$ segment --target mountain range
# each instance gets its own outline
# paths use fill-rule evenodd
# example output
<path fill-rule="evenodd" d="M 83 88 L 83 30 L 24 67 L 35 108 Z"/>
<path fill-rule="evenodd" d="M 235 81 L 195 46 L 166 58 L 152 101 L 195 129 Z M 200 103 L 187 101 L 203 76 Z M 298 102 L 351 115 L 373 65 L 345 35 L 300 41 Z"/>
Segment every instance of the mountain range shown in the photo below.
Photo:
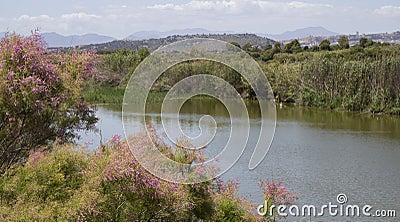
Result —
<path fill-rule="evenodd" d="M 333 32 L 326 29 L 322 27 L 308 27 L 306 28 L 298 29 L 293 31 L 289 31 L 279 34 L 263 34 L 259 33 L 258 35 L 272 39 L 278 41 L 288 40 L 305 38 L 311 36 L 320 36 L 318 37 L 334 36 L 339 35 L 339 33 Z"/>
<path fill-rule="evenodd" d="M 206 29 L 198 28 L 191 28 L 187 29 L 177 29 L 169 31 L 162 32 L 158 31 L 144 31 L 136 32 L 126 38 L 126 40 L 136 40 L 155 39 L 164 38 L 169 36 L 178 35 L 186 35 L 207 34 L 232 34 L 235 32 L 231 31 L 211 31 Z"/>
<path fill-rule="evenodd" d="M 49 32 L 47 33 L 43 33 L 41 34 L 43 38 L 47 43 L 48 47 L 69 47 L 82 45 L 97 44 L 101 43 L 110 42 L 116 40 L 115 38 L 107 36 L 96 34 L 73 35 L 71 35 L 66 36 L 53 32 Z M 4 37 L 5 33 L 7 32 L 0 32 L 0 38 Z"/>
<path fill-rule="evenodd" d="M 161 46 L 164 46 L 178 41 L 196 38 L 209 38 L 223 41 L 228 42 L 234 42 L 243 45 L 246 43 L 250 43 L 255 46 L 264 47 L 269 44 L 274 44 L 274 41 L 270 39 L 253 34 L 204 34 L 182 35 L 174 35 L 163 38 L 154 38 L 142 40 L 115 40 L 115 41 L 98 44 L 83 45 L 75 48 L 84 50 L 91 49 L 98 51 L 102 51 L 124 49 L 128 49 L 137 50 L 142 47 L 146 47 L 151 51 L 155 50 Z"/>
<path fill-rule="evenodd" d="M 95 34 L 75 35 L 64 36 L 54 32 L 49 32 L 51 33 L 44 33 L 42 34 L 43 38 L 48 44 L 49 47 L 67 47 L 81 45 L 96 44 L 113 41 L 117 39 L 107 36 Z"/>
<path fill-rule="evenodd" d="M 84 45 L 97 44 L 109 42 L 113 41 L 118 39 L 108 36 L 96 34 L 74 35 L 70 35 L 66 36 L 53 32 L 42 33 L 43 38 L 47 42 L 49 47 L 66 47 Z M 136 32 L 130 35 L 122 40 L 137 40 L 156 39 L 165 38 L 169 36 L 180 35 L 180 36 L 187 35 L 217 34 L 236 34 L 232 31 L 211 31 L 206 29 L 198 28 L 189 28 L 187 29 L 177 29 L 163 32 L 159 31 L 142 31 Z M 322 27 L 309 27 L 307 28 L 299 29 L 292 31 L 285 32 L 280 34 L 271 34 L 257 33 L 257 35 L 278 41 L 289 40 L 297 38 L 298 39 L 307 37 L 312 36 L 333 36 L 339 34 L 326 29 Z M 0 36 L 4 36 L 4 32 L 0 32 Z"/>

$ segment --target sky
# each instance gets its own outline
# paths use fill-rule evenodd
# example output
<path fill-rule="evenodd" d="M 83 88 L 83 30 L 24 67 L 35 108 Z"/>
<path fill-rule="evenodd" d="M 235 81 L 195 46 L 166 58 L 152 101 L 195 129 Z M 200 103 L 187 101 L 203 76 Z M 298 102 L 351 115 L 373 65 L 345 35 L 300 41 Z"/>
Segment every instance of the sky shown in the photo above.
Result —
<path fill-rule="evenodd" d="M 343 34 L 349 34 L 357 32 L 367 33 L 391 32 L 400 30 L 400 0 L 337 0 L 333 1 L 323 0 L 280 1 L 274 0 L 221 0 L 216 1 L 186 0 L 121 0 L 66 0 L 62 1 L 54 0 L 19 0 L 15 1 L 1 0 L 0 17 L 0 32 L 14 32 L 26 34 L 37 28 L 42 32 L 55 32 L 65 35 L 94 33 L 111 36 L 117 38 L 124 38 L 135 32 L 152 30 L 161 31 L 190 28 L 202 28 L 213 31 L 229 31 L 245 33 L 256 33 L 275 34 L 306 27 L 321 26 L 331 31 Z"/>

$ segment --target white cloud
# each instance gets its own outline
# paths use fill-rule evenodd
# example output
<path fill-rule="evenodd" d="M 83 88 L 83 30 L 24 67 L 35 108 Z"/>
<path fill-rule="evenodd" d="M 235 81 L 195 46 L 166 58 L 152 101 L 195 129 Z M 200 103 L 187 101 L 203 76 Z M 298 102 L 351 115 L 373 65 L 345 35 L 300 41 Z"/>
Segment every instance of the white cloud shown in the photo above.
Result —
<path fill-rule="evenodd" d="M 293 2 L 289 2 L 287 5 L 291 8 L 298 8 L 303 9 L 307 8 L 320 9 L 326 9 L 333 8 L 333 6 L 332 5 L 322 4 L 315 4 L 302 2 L 294 1 Z"/>
<path fill-rule="evenodd" d="M 315 4 L 297 1 L 287 2 L 277 2 L 261 0 L 246 0 L 214 1 L 205 1 L 193 0 L 189 2 L 184 4 L 174 4 L 170 3 L 166 4 L 159 4 L 146 7 L 150 9 L 167 10 L 167 9 L 180 11 L 185 10 L 208 10 L 231 11 L 242 12 L 247 11 L 250 9 L 256 12 L 283 12 L 289 14 L 295 12 L 299 12 L 299 10 L 304 10 L 308 13 L 314 11 L 322 11 L 326 12 L 333 9 L 333 5 L 319 4 Z"/>
<path fill-rule="evenodd" d="M 400 17 L 400 6 L 383 6 L 379 8 L 375 10 L 374 9 L 374 14 L 383 16 L 388 17 Z"/>
<path fill-rule="evenodd" d="M 52 19 L 51 17 L 47 15 L 31 16 L 26 15 L 22 15 L 16 20 L 23 21 L 33 21 L 48 20 Z"/>
<path fill-rule="evenodd" d="M 198 10 L 217 10 L 222 11 L 233 10 L 237 9 L 239 5 L 243 4 L 238 1 L 232 1 L 234 0 L 228 1 L 206 1 L 192 0 L 187 3 L 183 4 L 174 4 L 170 3 L 164 4 L 159 4 L 146 7 L 149 9 L 168 10 L 174 10 L 178 11 L 187 10 L 191 11 Z M 247 0 L 243 0 L 242 2 L 248 2 Z"/>
<path fill-rule="evenodd" d="M 153 9 L 164 10 L 168 9 L 177 10 L 183 10 L 183 6 L 181 5 L 177 5 L 169 3 L 167 4 L 158 4 L 146 7 L 149 9 Z"/>
<path fill-rule="evenodd" d="M 229 10 L 233 8 L 237 8 L 238 4 L 236 1 L 195 1 L 191 1 L 185 5 L 185 9 L 186 8 L 194 10 Z"/>
<path fill-rule="evenodd" d="M 77 13 L 65 14 L 61 15 L 62 20 L 63 19 L 65 19 L 70 20 L 68 19 L 75 20 L 80 20 L 97 19 L 102 18 L 102 16 L 92 14 L 88 14 L 83 12 L 81 12 Z"/>

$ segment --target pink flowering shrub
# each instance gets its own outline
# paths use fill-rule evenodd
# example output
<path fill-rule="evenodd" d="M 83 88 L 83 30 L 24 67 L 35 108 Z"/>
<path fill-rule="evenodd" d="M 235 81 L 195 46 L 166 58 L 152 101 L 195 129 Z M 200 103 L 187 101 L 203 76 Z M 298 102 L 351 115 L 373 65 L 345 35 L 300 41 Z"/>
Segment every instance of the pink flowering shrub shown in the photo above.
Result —
<path fill-rule="evenodd" d="M 92 156 L 88 169 L 85 173 L 88 179 L 87 186 L 93 186 L 88 190 L 97 190 L 100 195 L 96 201 L 95 207 L 83 211 L 82 215 L 91 220 L 112 220 L 125 221 L 129 218 L 139 220 L 159 219 L 180 220 L 187 217 L 194 204 L 190 199 L 184 187 L 178 184 L 170 183 L 159 179 L 148 172 L 139 164 L 130 151 L 128 146 L 127 141 L 120 141 L 118 137 L 114 137 L 111 141 L 102 147 Z"/>
<path fill-rule="evenodd" d="M 268 221 L 275 221 L 277 216 L 276 208 L 280 205 L 293 205 L 295 200 L 299 198 L 297 195 L 292 192 L 288 191 L 285 186 L 281 185 L 284 183 L 281 181 L 276 181 L 272 179 L 271 181 L 267 180 L 261 180 L 259 184 L 259 185 L 263 192 L 265 198 L 264 209 L 265 213 L 266 211 L 265 217 L 266 217 Z M 274 205 L 276 206 L 273 208 L 274 212 L 270 212 L 271 206 Z"/>
<path fill-rule="evenodd" d="M 39 34 L 34 33 L 30 36 L 24 37 L 15 34 L 7 35 L 0 41 L 0 174 L 5 172 L 13 163 L 24 162 L 31 151 L 42 145 L 46 146 L 53 141 L 66 142 L 72 141 L 75 136 L 75 130 L 91 129 L 97 120 L 93 111 L 80 97 L 83 80 L 93 75 L 94 53 L 90 52 L 48 53 L 44 42 Z"/>
<path fill-rule="evenodd" d="M 17 165 L 6 172 L 0 179 L 0 220 L 9 221 L 108 221 L 256 221 L 263 219 L 254 214 L 256 208 L 245 198 L 238 197 L 237 182 L 233 181 L 224 182 L 220 179 L 198 184 L 177 184 L 158 179 L 144 169 L 136 160 L 128 148 L 127 141 L 115 136 L 107 143 L 94 152 L 70 146 L 56 144 L 51 152 L 43 149 L 32 152 L 24 166 Z M 176 147 L 164 146 L 165 151 Z M 138 140 L 144 140 L 138 135 L 133 137 Z"/>

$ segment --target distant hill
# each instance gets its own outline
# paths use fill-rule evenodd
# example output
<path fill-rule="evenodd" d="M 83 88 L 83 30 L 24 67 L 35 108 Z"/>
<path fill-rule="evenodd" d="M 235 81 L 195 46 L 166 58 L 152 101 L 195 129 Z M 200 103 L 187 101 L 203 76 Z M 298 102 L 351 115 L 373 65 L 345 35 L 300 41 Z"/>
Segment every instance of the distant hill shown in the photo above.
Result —
<path fill-rule="evenodd" d="M 49 47 L 66 47 L 82 45 L 95 44 L 113 41 L 116 39 L 111 37 L 95 34 L 76 35 L 64 36 L 54 32 L 49 32 L 51 33 L 43 33 L 42 35 L 45 41 L 47 42 Z"/>
<path fill-rule="evenodd" d="M 186 35 L 207 34 L 225 34 L 223 33 L 229 34 L 233 34 L 233 32 L 231 31 L 210 31 L 205 29 L 199 28 L 190 28 L 186 29 L 178 29 L 164 32 L 156 31 L 144 31 L 136 32 L 126 38 L 126 40 L 136 40 L 155 39 L 164 38 L 169 36 L 178 35 Z"/>
<path fill-rule="evenodd" d="M 288 31 L 281 34 L 261 34 L 261 35 L 272 39 L 277 41 L 288 40 L 305 38 L 311 36 L 335 36 L 340 34 L 328 30 L 322 27 L 310 27 L 306 28 L 299 29 L 292 31 Z"/>
<path fill-rule="evenodd" d="M 224 41 L 229 42 L 236 42 L 242 45 L 248 42 L 259 47 L 263 47 L 268 44 L 272 44 L 275 42 L 273 40 L 253 34 L 198 34 L 196 35 L 176 35 L 158 39 L 136 40 L 117 40 L 110 42 L 98 44 L 94 44 L 76 47 L 76 48 L 85 50 L 90 49 L 94 49 L 98 51 L 105 50 L 130 49 L 136 50 L 142 48 L 140 47 L 145 47 L 153 51 L 161 46 L 166 45 L 178 41 L 187 39 L 200 38 L 210 38 Z"/>

